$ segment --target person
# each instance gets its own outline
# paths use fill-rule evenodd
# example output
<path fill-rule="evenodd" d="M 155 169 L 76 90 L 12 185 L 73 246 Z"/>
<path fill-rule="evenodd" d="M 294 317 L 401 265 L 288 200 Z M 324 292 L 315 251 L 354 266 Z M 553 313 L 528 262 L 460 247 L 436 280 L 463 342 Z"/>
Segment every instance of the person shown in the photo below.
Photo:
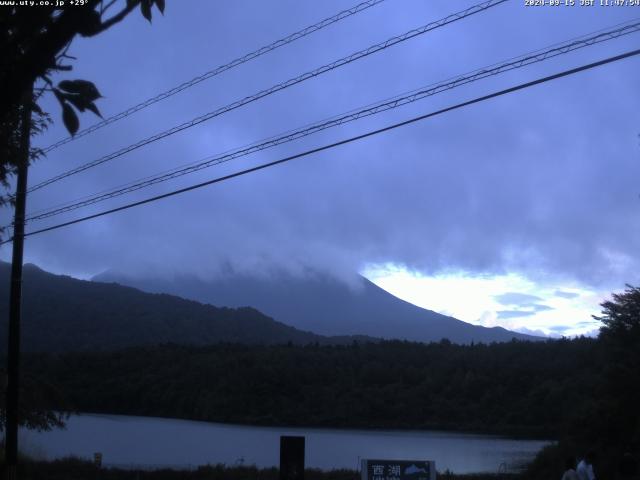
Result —
<path fill-rule="evenodd" d="M 575 469 L 575 459 L 572 457 L 568 457 L 565 462 L 565 472 L 564 472 L 561 480 L 580 480 L 580 479 Z"/>
<path fill-rule="evenodd" d="M 636 479 L 638 474 L 638 465 L 636 460 L 631 453 L 627 452 L 623 456 L 619 464 L 619 479 Z"/>
<path fill-rule="evenodd" d="M 593 464 L 595 460 L 595 453 L 591 450 L 578 464 L 576 470 L 578 476 L 580 480 L 596 480 L 593 468 Z"/>

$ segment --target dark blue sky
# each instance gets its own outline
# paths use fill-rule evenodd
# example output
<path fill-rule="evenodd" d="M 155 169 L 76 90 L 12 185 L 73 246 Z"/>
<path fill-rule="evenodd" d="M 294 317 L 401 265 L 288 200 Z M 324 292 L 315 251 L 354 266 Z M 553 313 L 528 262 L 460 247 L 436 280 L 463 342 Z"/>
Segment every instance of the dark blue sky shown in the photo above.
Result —
<path fill-rule="evenodd" d="M 389 262 L 427 275 L 452 268 L 478 274 L 519 274 L 529 278 L 576 282 L 595 289 L 618 288 L 626 282 L 638 284 L 640 133 L 639 59 L 631 59 L 471 107 L 292 163 L 160 202 L 27 239 L 25 259 L 54 271 L 86 276 L 110 268 L 131 271 L 215 273 L 222 262 L 240 269 L 300 268 L 310 266 L 342 274 Z M 514 1 L 419 37 L 225 115 L 32 194 L 28 211 L 71 200 L 243 145 L 413 89 L 640 16 L 640 7 L 524 7 L 524 0 Z M 344 1 L 301 2 L 293 1 L 213 1 L 168 2 L 166 14 L 148 25 L 138 12 L 97 39 L 76 39 L 70 52 L 77 57 L 74 73 L 59 77 L 93 79 L 105 97 L 98 104 L 105 117 L 356 3 Z M 389 0 L 380 5 L 197 86 L 100 131 L 55 150 L 30 170 L 30 185 L 367 46 L 472 5 L 470 1 Z M 81 212 L 87 213 L 184 186 L 397 121 L 537 77 L 638 47 L 640 35 L 636 34 L 447 92 L 405 107 L 191 175 Z M 44 146 L 64 136 L 57 104 L 47 101 L 57 123 L 35 143 Z M 32 225 L 31 229 L 77 217 L 77 212 Z M 80 119 L 84 127 L 96 121 L 89 113 Z"/>

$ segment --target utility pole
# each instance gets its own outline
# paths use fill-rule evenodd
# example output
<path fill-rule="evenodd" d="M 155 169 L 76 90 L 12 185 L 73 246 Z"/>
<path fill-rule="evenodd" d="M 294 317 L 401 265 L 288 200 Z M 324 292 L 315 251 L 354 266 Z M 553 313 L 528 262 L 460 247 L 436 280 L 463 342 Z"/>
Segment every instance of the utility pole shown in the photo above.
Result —
<path fill-rule="evenodd" d="M 31 119 L 31 107 L 33 99 L 33 84 L 31 84 L 25 93 L 20 113 L 20 135 L 17 164 L 17 176 L 13 230 L 11 278 L 10 287 L 9 320 L 7 366 L 6 421 L 5 451 L 6 471 L 6 480 L 17 480 L 18 450 L 19 396 L 20 335 L 24 234 L 27 188 L 27 179 L 30 149 Z"/>

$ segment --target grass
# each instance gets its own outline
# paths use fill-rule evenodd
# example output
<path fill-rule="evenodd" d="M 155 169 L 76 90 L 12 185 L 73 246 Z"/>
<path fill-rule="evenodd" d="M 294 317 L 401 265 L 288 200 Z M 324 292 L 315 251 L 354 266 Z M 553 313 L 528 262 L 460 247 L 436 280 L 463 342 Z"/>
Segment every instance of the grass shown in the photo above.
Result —
<path fill-rule="evenodd" d="M 91 462 L 75 458 L 67 458 L 53 461 L 26 461 L 20 465 L 19 478 L 23 480 L 163 480 L 279 480 L 279 470 L 275 468 L 260 469 L 255 467 L 246 466 L 236 467 L 228 467 L 224 465 L 213 465 L 203 466 L 193 470 L 160 469 L 156 470 L 140 470 L 116 468 L 99 468 Z M 339 470 L 325 471 L 308 468 L 305 472 L 305 480 L 360 480 L 360 473 L 354 470 Z M 446 471 L 438 476 L 438 480 L 515 480 L 520 478 L 516 475 L 479 474 L 467 475 L 457 475 Z"/>

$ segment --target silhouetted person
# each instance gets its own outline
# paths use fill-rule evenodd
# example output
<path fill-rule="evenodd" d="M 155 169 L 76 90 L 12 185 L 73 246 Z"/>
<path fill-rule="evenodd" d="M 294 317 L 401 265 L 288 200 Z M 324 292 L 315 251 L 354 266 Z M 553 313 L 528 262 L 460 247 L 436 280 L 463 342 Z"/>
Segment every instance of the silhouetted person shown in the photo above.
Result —
<path fill-rule="evenodd" d="M 636 479 L 638 475 L 638 465 L 636 459 L 629 453 L 625 453 L 622 458 L 619 465 L 619 478 L 623 480 L 632 479 Z"/>
<path fill-rule="evenodd" d="M 580 480 L 595 480 L 595 476 L 593 468 L 593 465 L 595 461 L 595 452 L 591 451 L 578 463 L 576 471 L 578 475 Z"/>
<path fill-rule="evenodd" d="M 571 457 L 568 457 L 565 462 L 565 470 L 561 480 L 580 480 L 580 479 L 575 469 L 576 464 L 575 462 L 575 458 Z"/>

